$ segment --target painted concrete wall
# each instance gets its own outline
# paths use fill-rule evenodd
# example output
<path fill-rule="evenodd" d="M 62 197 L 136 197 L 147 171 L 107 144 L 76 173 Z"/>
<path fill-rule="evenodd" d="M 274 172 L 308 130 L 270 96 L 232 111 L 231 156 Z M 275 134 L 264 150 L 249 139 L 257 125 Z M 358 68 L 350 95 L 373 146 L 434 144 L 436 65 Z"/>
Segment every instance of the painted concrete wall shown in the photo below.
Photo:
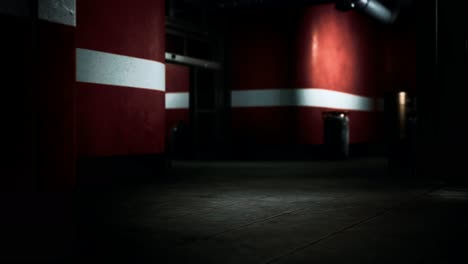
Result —
<path fill-rule="evenodd" d="M 172 64 L 166 64 L 166 137 L 169 137 L 171 131 L 179 122 L 183 122 L 188 126 L 190 121 L 189 110 L 189 99 L 190 77 L 190 70 L 187 66 Z"/>
<path fill-rule="evenodd" d="M 337 91 L 352 95 L 362 96 L 372 100 L 378 95 L 379 85 L 379 65 L 382 59 L 379 53 L 380 43 L 380 34 L 377 23 L 370 18 L 356 12 L 342 12 L 335 10 L 334 5 L 319 5 L 306 9 L 300 20 L 297 35 L 297 60 L 294 87 L 323 88 L 328 90 Z M 319 107 L 301 107 L 297 125 L 298 132 L 295 136 L 300 142 L 311 144 L 319 144 L 323 142 L 323 130 L 321 113 L 327 109 Z M 360 111 L 350 111 L 350 143 L 362 143 L 375 141 L 377 127 L 375 109 L 364 109 Z M 342 104 L 338 104 L 333 108 L 347 110 Z"/>
<path fill-rule="evenodd" d="M 77 64 L 77 114 L 78 152 L 80 157 L 151 154 L 164 153 L 165 117 L 165 67 L 164 62 L 165 40 L 165 0 L 107 1 L 79 0 L 77 4 L 77 26 L 76 30 Z"/>
<path fill-rule="evenodd" d="M 386 91 L 394 90 L 402 84 L 393 82 L 396 78 L 414 87 L 415 65 L 411 59 L 415 49 L 407 48 L 401 53 L 399 47 L 407 47 L 407 43 L 414 44 L 410 31 L 407 38 L 397 43 L 387 43 L 383 36 L 390 39 L 401 34 L 397 29 L 392 35 L 386 34 L 391 30 L 366 16 L 355 12 L 341 12 L 336 10 L 333 4 L 325 4 L 311 6 L 302 10 L 284 10 L 247 14 L 243 23 L 233 25 L 231 52 L 232 108 L 232 128 L 235 141 L 240 142 L 271 144 L 300 144 L 315 145 L 323 143 L 323 133 L 322 112 L 332 110 L 343 110 L 349 112 L 350 124 L 350 143 L 370 143 L 379 140 L 382 136 L 381 115 L 378 110 L 382 107 L 380 99 Z M 249 101 L 248 106 L 242 104 L 241 101 Z M 402 70 L 396 66 L 406 64 Z M 411 62 L 405 64 L 405 59 Z"/>

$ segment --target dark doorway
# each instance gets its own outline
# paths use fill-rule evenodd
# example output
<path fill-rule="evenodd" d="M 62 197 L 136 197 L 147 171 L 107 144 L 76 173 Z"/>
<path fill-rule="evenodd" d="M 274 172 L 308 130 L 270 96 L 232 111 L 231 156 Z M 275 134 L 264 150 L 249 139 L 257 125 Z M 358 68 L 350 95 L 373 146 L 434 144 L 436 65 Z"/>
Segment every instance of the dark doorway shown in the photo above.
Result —
<path fill-rule="evenodd" d="M 212 156 L 215 151 L 216 141 L 217 115 L 216 98 L 216 71 L 197 67 L 192 67 L 191 73 L 190 102 L 191 123 L 193 128 L 193 142 L 195 158 L 207 158 Z"/>

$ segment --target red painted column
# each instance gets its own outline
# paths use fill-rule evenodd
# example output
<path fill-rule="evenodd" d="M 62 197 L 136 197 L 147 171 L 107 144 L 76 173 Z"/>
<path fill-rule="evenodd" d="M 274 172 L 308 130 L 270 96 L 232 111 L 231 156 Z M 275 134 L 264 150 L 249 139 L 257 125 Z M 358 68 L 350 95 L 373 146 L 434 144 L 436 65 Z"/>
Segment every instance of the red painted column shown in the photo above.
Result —
<path fill-rule="evenodd" d="M 133 1 L 117 0 L 79 0 L 77 6 L 77 26 L 76 47 L 84 52 L 77 51 L 78 61 L 83 60 L 82 67 L 85 71 L 90 67 L 96 67 L 91 71 L 83 73 L 83 80 L 77 79 L 77 93 L 78 151 L 80 157 L 102 157 L 153 154 L 160 154 L 164 152 L 165 130 L 164 56 L 165 46 L 165 0 L 139 0 Z M 93 76 L 93 71 L 102 72 L 101 76 Z M 153 72 L 147 65 L 161 69 Z M 155 78 L 163 85 L 153 85 Z M 150 81 L 148 87 L 144 86 L 146 78 Z"/>
<path fill-rule="evenodd" d="M 306 9 L 302 17 L 297 34 L 297 45 L 296 87 L 322 88 L 372 98 L 377 98 L 378 90 L 382 89 L 379 82 L 382 64 L 382 58 L 379 54 L 380 44 L 380 35 L 377 22 L 368 17 L 356 12 L 341 12 L 335 9 L 334 4 L 327 4 L 313 6 Z M 322 112 L 330 109 L 301 107 L 298 111 L 297 138 L 300 142 L 311 144 L 321 144 L 323 140 L 323 131 Z M 350 143 L 357 143 L 371 142 L 376 140 L 377 118 L 375 111 L 350 111 Z"/>
<path fill-rule="evenodd" d="M 231 26 L 232 30 L 229 49 L 230 55 L 230 77 L 232 90 L 237 91 L 268 90 L 289 89 L 293 88 L 292 83 L 293 63 L 295 12 L 289 13 L 281 11 L 266 11 L 247 12 L 238 16 L 244 17 L 240 21 L 236 19 Z M 260 106 L 241 108 L 233 106 L 231 110 L 231 118 L 232 134 L 235 145 L 243 145 L 260 144 L 264 145 L 279 144 L 290 144 L 293 140 L 292 128 L 295 110 L 290 107 Z"/>
<path fill-rule="evenodd" d="M 378 117 L 377 113 L 379 93 L 382 89 L 381 74 L 385 57 L 381 56 L 380 25 L 370 18 L 356 12 L 341 12 L 335 9 L 334 4 L 321 4 L 308 7 L 300 10 L 258 13 L 251 17 L 244 15 L 245 24 L 233 24 L 231 55 L 231 70 L 233 107 L 232 112 L 232 125 L 234 138 L 241 142 L 269 144 L 315 145 L 323 143 L 323 127 L 322 112 L 327 111 L 345 110 L 350 112 L 350 143 L 369 143 L 378 140 Z"/>
<path fill-rule="evenodd" d="M 171 131 L 179 122 L 183 122 L 188 126 L 190 121 L 189 104 L 190 73 L 189 67 L 181 65 L 171 64 L 166 64 L 166 137 L 169 137 Z"/>

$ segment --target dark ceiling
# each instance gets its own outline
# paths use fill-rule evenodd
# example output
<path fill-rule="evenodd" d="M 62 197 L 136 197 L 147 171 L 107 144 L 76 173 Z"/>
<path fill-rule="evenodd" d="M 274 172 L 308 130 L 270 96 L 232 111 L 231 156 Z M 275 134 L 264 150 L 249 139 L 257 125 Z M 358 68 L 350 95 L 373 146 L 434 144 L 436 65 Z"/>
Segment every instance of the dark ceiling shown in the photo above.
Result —
<path fill-rule="evenodd" d="M 339 3 L 349 3 L 355 0 L 166 0 L 167 16 L 172 20 L 184 21 L 195 26 L 205 25 L 213 21 L 229 14 L 234 14 L 235 18 L 238 11 L 259 11 L 267 9 L 274 9 L 283 10 L 286 8 L 298 8 L 315 4 L 330 3 L 337 3 L 337 9 L 341 9 Z M 403 17 L 407 17 L 413 13 L 412 0 L 373 0 L 381 3 L 391 10 L 395 10 L 395 6 L 399 5 L 401 12 L 398 12 L 399 20 Z M 345 11 L 350 8 L 344 8 Z"/>

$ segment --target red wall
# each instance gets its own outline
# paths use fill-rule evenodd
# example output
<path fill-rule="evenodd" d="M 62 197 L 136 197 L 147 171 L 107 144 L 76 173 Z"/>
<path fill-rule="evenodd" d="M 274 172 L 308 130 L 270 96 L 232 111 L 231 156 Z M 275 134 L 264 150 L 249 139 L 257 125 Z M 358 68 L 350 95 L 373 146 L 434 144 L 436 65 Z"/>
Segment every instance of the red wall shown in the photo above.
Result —
<path fill-rule="evenodd" d="M 282 10 L 256 10 L 236 15 L 243 19 L 231 19 L 232 23 L 230 26 L 232 30 L 229 43 L 231 89 L 236 90 L 269 89 L 293 88 L 292 78 L 294 57 L 292 57 L 295 40 L 294 41 L 296 22 L 296 12 L 286 12 Z M 231 122 L 233 139 L 235 144 L 249 144 L 253 143 L 267 144 L 271 143 L 280 144 L 286 144 L 292 142 L 293 130 L 290 128 L 294 125 L 295 110 L 291 108 L 265 107 L 251 107 L 247 108 L 231 108 Z"/>
<path fill-rule="evenodd" d="M 295 86 L 307 88 L 321 88 L 374 98 L 378 95 L 380 73 L 379 69 L 382 59 L 379 54 L 381 36 L 377 22 L 362 14 L 355 12 L 341 12 L 336 10 L 333 4 L 314 6 L 306 9 L 300 20 L 297 32 L 297 44 Z M 300 107 L 295 137 L 299 143 L 314 144 L 321 144 L 323 140 L 323 126 L 321 113 L 327 109 L 311 107 Z M 377 134 L 377 117 L 374 112 L 360 111 L 351 111 L 349 115 L 350 123 L 350 143 L 356 143 L 371 142 L 376 140 Z"/>
<path fill-rule="evenodd" d="M 98 1 L 88 0 L 77 0 L 77 46 L 80 48 L 85 48 L 112 53 L 164 62 L 165 42 L 165 1 L 161 0 L 136 0 L 132 1 L 122 0 L 102 0 Z"/>
<path fill-rule="evenodd" d="M 80 156 L 102 156 L 163 153 L 164 149 L 165 113 L 164 105 L 165 101 L 164 92 L 152 90 L 86 83 L 78 83 L 77 92 L 78 150 Z M 156 61 L 164 63 L 165 41 L 165 0 L 137 0 L 133 1 L 117 0 L 78 0 L 77 5 L 77 28 L 76 43 L 77 47 L 87 49 L 144 59 Z"/>
<path fill-rule="evenodd" d="M 189 67 L 180 65 L 172 64 L 166 64 L 166 93 L 189 93 L 190 83 L 190 71 Z M 190 120 L 189 113 L 189 109 L 188 108 L 184 109 L 166 109 L 166 135 L 169 136 L 171 129 L 175 127 L 179 121 L 183 121 L 188 125 Z"/>
<path fill-rule="evenodd" d="M 341 12 L 336 10 L 333 3 L 311 6 L 299 11 L 272 11 L 267 14 L 257 14 L 245 17 L 245 21 L 240 25 L 232 25 L 236 28 L 232 33 L 233 43 L 231 47 L 231 72 L 232 90 L 318 88 L 342 92 L 374 99 L 381 98 L 385 91 L 395 89 L 396 85 L 388 81 L 396 79 L 408 82 L 415 77 L 415 68 L 411 56 L 416 54 L 414 48 L 415 41 L 411 37 L 414 32 L 410 30 L 402 35 L 407 36 L 395 46 L 386 41 L 401 35 L 400 29 L 395 30 L 380 24 L 365 15 L 355 12 Z M 232 127 L 235 140 L 242 142 L 273 144 L 323 144 L 322 112 L 330 109 L 315 107 L 292 107 L 252 107 L 232 109 Z M 350 143 L 359 143 L 374 142 L 382 138 L 381 117 L 377 110 L 371 111 L 350 111 Z M 410 63 L 399 70 L 398 67 L 405 63 L 405 56 L 411 58 Z M 401 53 L 399 47 L 411 47 L 405 48 L 405 52 Z M 392 35 L 387 33 L 393 31 Z"/>
<path fill-rule="evenodd" d="M 283 11 L 267 11 L 255 10 L 255 11 L 243 13 L 231 19 L 231 25 L 229 26 L 232 30 L 229 43 L 230 53 L 230 69 L 232 90 L 264 89 L 279 88 L 290 88 L 292 84 L 292 74 L 295 70 L 291 67 L 294 60 L 292 55 L 295 41 L 295 12 L 287 13 Z M 241 21 L 238 17 L 242 17 Z"/>
<path fill-rule="evenodd" d="M 380 36 L 376 22 L 364 15 L 356 12 L 341 12 L 336 10 L 332 4 L 314 6 L 306 9 L 300 20 L 300 25 L 297 31 L 297 69 L 295 77 L 297 87 L 306 87 L 322 88 L 366 96 L 374 96 L 377 89 L 376 69 L 379 64 L 378 52 Z"/>

